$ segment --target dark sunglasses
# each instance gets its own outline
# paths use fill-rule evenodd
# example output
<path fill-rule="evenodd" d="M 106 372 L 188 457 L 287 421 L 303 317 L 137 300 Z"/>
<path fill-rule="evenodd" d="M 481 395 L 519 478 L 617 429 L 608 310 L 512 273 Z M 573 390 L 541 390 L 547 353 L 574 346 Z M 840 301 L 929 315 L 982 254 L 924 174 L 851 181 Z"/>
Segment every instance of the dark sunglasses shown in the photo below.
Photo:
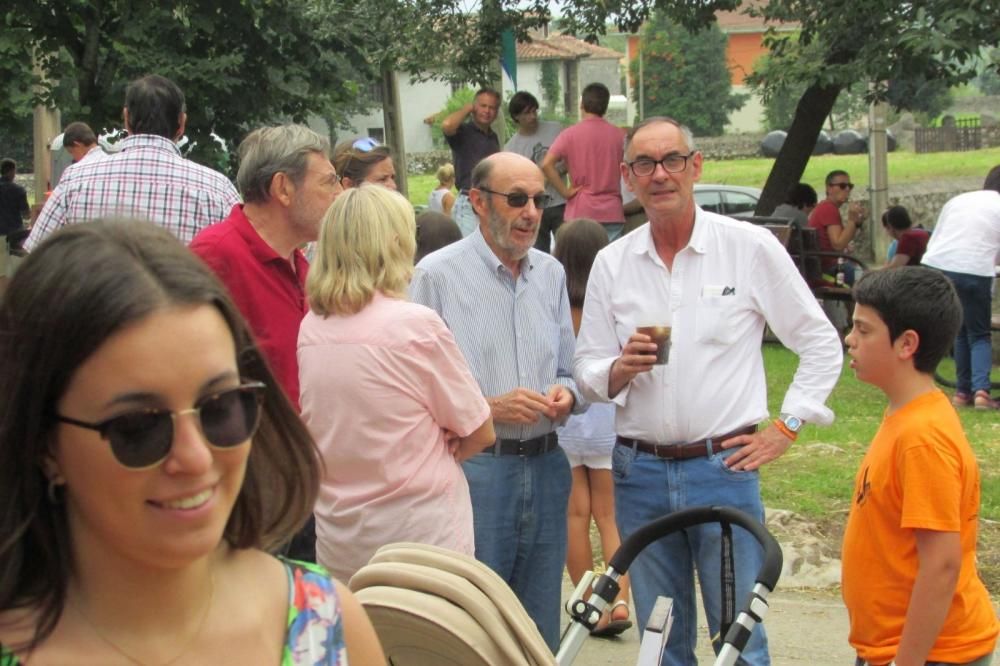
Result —
<path fill-rule="evenodd" d="M 842 182 L 840 183 L 831 183 L 830 186 L 833 187 L 837 187 L 843 190 L 854 190 L 854 184 L 849 182 L 846 183 Z"/>
<path fill-rule="evenodd" d="M 145 409 L 119 415 L 97 423 L 89 423 L 60 415 L 56 417 L 58 421 L 99 432 L 102 438 L 109 442 L 115 459 L 122 465 L 132 470 L 152 467 L 163 461 L 169 453 L 174 440 L 174 421 L 177 416 L 188 413 L 197 414 L 201 432 L 210 445 L 217 448 L 233 447 L 250 439 L 258 427 L 265 386 L 262 382 L 246 382 L 240 386 L 203 397 L 191 408 L 174 412 L 161 409 Z"/>
<path fill-rule="evenodd" d="M 513 193 L 504 193 L 490 190 L 485 188 L 480 187 L 475 189 L 492 194 L 505 197 L 509 206 L 516 208 L 521 208 L 525 207 L 530 199 L 534 202 L 535 208 L 540 210 L 546 208 L 549 204 L 551 200 L 551 196 L 543 192 L 530 196 L 524 193 L 515 192 Z"/>

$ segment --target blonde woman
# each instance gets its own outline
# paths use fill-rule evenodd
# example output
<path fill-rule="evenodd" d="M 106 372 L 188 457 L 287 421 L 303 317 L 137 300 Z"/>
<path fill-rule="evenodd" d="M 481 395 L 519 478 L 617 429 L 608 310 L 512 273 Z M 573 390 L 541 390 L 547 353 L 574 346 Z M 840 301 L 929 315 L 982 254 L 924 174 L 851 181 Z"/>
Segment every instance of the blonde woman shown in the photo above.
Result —
<path fill-rule="evenodd" d="M 455 184 L 455 173 L 454 166 L 450 163 L 446 163 L 439 168 L 436 173 L 436 177 L 440 185 L 430 193 L 428 203 L 428 210 L 441 213 L 450 216 L 452 208 L 455 202 L 455 197 L 453 191 Z"/>
<path fill-rule="evenodd" d="M 384 544 L 407 541 L 436 545 L 474 555 L 472 509 L 468 486 L 459 463 L 496 441 L 488 406 L 448 328 L 432 309 L 405 301 L 415 253 L 415 224 L 412 206 L 397 192 L 367 184 L 342 193 L 322 221 L 316 260 L 305 283 L 310 309 L 300 328 L 298 347 L 300 370 L 302 415 L 320 449 L 326 469 L 316 507 L 317 557 L 339 580 L 347 580 Z"/>

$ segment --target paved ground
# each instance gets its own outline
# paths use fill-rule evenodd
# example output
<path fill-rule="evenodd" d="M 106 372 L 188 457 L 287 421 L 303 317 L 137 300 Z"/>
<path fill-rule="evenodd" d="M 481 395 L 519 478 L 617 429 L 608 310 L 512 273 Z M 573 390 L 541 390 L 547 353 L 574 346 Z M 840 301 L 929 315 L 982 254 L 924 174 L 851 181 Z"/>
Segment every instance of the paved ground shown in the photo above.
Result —
<path fill-rule="evenodd" d="M 807 664 L 814 666 L 847 666 L 853 662 L 854 654 L 847 642 L 848 618 L 837 591 L 827 590 L 808 591 L 800 590 L 781 590 L 780 586 L 769 599 L 770 610 L 764 624 L 768 633 L 773 666 Z M 573 666 L 624 665 L 635 664 L 639 645 L 638 633 L 634 627 L 617 639 L 588 639 Z M 698 658 L 701 664 L 712 664 L 715 658 L 708 641 L 708 627 L 702 615 L 700 621 Z M 564 583 L 564 597 L 568 596 L 571 591 L 568 579 Z"/>

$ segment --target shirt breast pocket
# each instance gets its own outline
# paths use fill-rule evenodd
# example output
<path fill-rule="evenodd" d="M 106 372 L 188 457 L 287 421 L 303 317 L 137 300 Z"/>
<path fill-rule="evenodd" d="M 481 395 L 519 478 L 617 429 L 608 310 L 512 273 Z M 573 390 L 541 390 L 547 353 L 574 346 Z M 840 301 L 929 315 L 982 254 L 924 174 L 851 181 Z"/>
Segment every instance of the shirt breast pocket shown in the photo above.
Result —
<path fill-rule="evenodd" d="M 734 296 L 708 296 L 699 299 L 696 329 L 698 342 L 709 344 L 730 345 L 736 341 L 738 332 L 737 320 L 742 309 L 741 300 Z"/>

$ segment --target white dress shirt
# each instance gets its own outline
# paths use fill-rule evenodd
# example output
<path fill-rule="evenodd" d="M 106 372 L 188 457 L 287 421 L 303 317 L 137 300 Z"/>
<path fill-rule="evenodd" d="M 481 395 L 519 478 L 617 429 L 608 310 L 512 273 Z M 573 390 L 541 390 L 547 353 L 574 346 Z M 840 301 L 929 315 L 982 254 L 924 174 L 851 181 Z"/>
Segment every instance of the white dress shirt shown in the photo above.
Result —
<path fill-rule="evenodd" d="M 621 436 L 661 443 L 686 442 L 723 434 L 768 418 L 766 386 L 761 347 L 765 321 L 786 346 L 800 356 L 800 363 L 780 410 L 812 423 L 829 424 L 835 415 L 824 403 L 839 377 L 843 356 L 840 340 L 788 255 L 769 230 L 698 209 L 690 242 L 676 256 L 669 271 L 656 252 L 648 224 L 599 252 L 590 275 L 574 362 L 574 378 L 586 398 L 607 402 L 609 370 L 638 325 L 662 324 L 672 326 L 669 363 L 638 375 L 610 401 L 617 403 L 616 432 Z"/>

